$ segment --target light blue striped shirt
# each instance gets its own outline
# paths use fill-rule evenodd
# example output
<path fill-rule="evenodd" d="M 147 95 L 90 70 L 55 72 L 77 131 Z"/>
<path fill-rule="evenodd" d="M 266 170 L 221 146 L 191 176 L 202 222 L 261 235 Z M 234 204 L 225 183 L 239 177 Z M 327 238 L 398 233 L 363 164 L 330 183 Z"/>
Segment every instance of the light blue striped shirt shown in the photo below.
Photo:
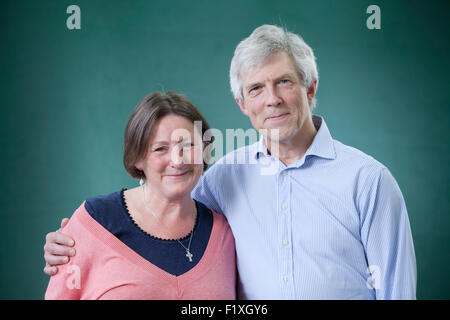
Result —
<path fill-rule="evenodd" d="M 226 216 L 235 237 L 239 278 L 238 296 L 242 299 L 416 299 L 416 263 L 413 242 L 405 203 L 397 183 L 386 167 L 371 157 L 358 150 L 333 140 L 323 118 L 312 116 L 318 132 L 303 158 L 287 167 L 268 153 L 263 138 L 254 144 L 236 150 L 228 154 L 207 170 L 192 194 L 194 198 Z M 233 164 L 233 159 L 247 158 L 247 164 Z"/>

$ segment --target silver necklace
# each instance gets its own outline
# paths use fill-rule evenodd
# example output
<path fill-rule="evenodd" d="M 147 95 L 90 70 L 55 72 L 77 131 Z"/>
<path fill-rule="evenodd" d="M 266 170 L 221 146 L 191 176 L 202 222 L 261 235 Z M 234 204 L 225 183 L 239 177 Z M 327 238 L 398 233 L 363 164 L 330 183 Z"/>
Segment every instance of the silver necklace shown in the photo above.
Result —
<path fill-rule="evenodd" d="M 143 181 L 141 178 L 140 182 L 143 192 L 144 204 L 147 209 L 158 222 L 171 234 L 171 230 L 154 214 L 152 210 L 149 209 L 147 202 L 144 187 L 145 189 L 145 186 Z M 194 227 L 191 232 L 189 243 L 187 248 L 182 242 L 177 239 L 175 239 L 186 251 L 186 256 L 189 260 L 189 262 L 193 262 L 192 257 L 193 259 L 193 255 L 190 251 L 190 248 L 193 235 L 194 231 Z M 195 203 L 194 205 L 194 212 L 195 210 Z M 195 228 L 195 223 L 194 226 Z"/>

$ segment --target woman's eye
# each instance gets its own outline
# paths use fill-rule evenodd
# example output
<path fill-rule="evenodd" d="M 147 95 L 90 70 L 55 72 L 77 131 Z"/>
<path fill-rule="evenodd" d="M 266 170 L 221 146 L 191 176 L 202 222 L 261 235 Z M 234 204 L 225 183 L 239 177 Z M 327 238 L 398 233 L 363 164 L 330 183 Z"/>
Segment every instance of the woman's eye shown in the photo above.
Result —
<path fill-rule="evenodd" d="M 162 152 L 166 150 L 166 147 L 159 147 L 157 148 L 156 148 L 152 151 L 157 152 Z"/>
<path fill-rule="evenodd" d="M 184 144 L 183 145 L 183 149 L 188 148 L 193 148 L 195 146 L 194 143 L 186 143 Z"/>

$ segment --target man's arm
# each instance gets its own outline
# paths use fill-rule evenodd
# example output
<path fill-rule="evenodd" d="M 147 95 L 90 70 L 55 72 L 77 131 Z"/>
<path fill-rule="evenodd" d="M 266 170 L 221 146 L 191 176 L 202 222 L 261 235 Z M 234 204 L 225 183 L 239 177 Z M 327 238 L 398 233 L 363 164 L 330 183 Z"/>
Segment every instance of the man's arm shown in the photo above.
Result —
<path fill-rule="evenodd" d="M 98 253 L 103 243 L 97 239 L 92 231 L 85 225 L 86 221 L 86 217 L 90 218 L 89 214 L 86 210 L 83 203 L 75 212 L 68 223 L 58 233 L 64 232 L 72 235 L 73 239 L 77 239 L 78 254 L 70 258 L 69 263 L 59 266 L 59 272 L 50 278 L 45 295 L 45 300 L 65 300 L 94 299 L 98 298 L 96 280 L 98 281 L 94 275 L 96 271 L 104 265 L 98 260 L 102 255 Z"/>
<path fill-rule="evenodd" d="M 416 263 L 413 241 L 406 206 L 400 190 L 394 178 L 387 169 L 383 168 L 366 186 L 365 193 L 360 196 L 361 228 L 361 238 L 366 251 L 368 267 L 367 273 L 371 276 L 366 286 L 375 289 L 377 299 L 416 299 L 416 282 L 417 278 Z"/>
<path fill-rule="evenodd" d="M 220 182 L 221 169 L 220 164 L 215 164 L 207 170 L 201 177 L 198 182 L 196 186 L 191 193 L 191 197 L 198 201 L 202 203 L 212 210 L 218 213 L 223 214 L 223 208 L 221 204 L 222 203 L 218 193 L 216 189 L 216 184 Z"/>
<path fill-rule="evenodd" d="M 46 262 L 46 266 L 44 268 L 44 273 L 51 275 L 55 275 L 58 271 L 57 265 L 65 264 L 69 261 L 69 257 L 75 256 L 74 240 L 67 235 L 61 233 L 61 229 L 65 227 L 70 219 L 66 218 L 61 221 L 61 228 L 55 232 L 51 232 L 46 235 L 46 242 L 44 246 L 44 258 Z"/>

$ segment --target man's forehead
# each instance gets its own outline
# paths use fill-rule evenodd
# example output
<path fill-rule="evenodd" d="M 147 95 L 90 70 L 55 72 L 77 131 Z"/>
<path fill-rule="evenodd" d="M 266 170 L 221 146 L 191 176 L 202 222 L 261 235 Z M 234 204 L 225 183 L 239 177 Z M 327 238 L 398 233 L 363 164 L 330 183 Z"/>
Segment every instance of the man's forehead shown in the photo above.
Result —
<path fill-rule="evenodd" d="M 272 55 L 263 60 L 261 63 L 252 65 L 242 74 L 242 78 L 243 82 L 247 84 L 251 82 L 260 81 L 272 80 L 276 78 L 280 77 L 284 75 L 297 76 L 298 74 L 294 63 L 291 57 L 287 53 L 283 52 L 279 52 Z"/>

